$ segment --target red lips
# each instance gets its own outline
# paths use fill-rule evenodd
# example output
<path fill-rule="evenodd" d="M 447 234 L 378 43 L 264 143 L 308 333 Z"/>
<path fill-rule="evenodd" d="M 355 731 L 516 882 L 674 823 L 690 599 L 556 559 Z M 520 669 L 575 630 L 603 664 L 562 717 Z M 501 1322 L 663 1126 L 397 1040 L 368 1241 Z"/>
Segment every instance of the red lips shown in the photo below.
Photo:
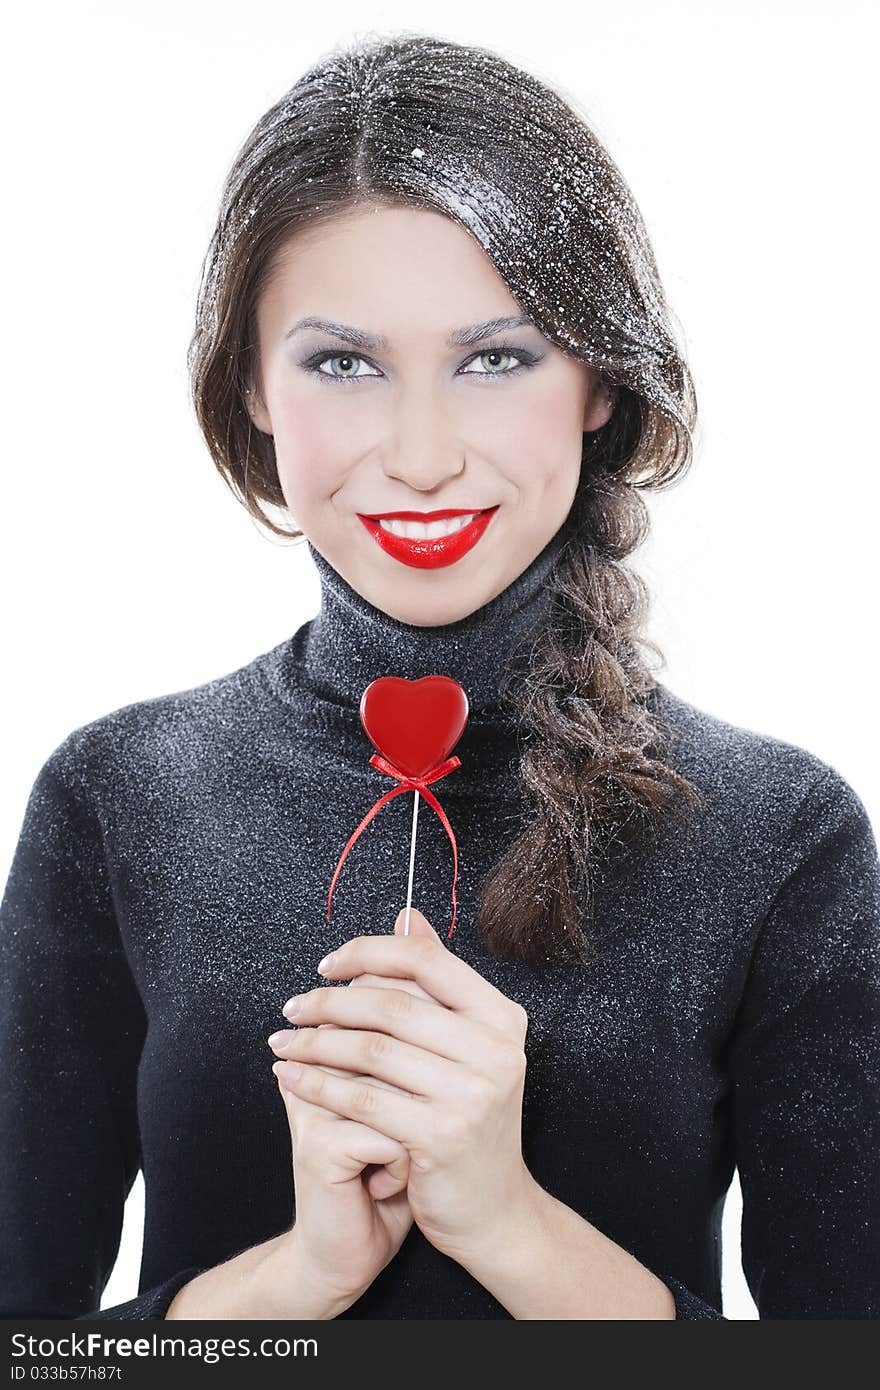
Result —
<path fill-rule="evenodd" d="M 376 518 L 358 514 L 362 523 L 383 551 L 402 563 L 419 568 L 436 568 L 453 564 L 474 547 L 486 530 L 498 509 L 497 505 L 480 512 L 470 524 L 449 535 L 426 538 L 414 538 L 397 536 L 379 526 Z M 430 521 L 468 514 L 463 509 L 426 513 L 400 512 L 381 515 L 382 519 L 398 518 L 405 520 Z"/>

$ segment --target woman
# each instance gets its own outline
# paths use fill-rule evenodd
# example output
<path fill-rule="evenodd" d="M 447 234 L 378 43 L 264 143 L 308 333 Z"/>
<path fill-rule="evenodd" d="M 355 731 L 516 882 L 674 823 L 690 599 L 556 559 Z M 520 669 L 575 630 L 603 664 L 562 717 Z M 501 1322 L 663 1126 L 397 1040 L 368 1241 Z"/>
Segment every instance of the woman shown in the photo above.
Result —
<path fill-rule="evenodd" d="M 101 1314 L 113 1318 L 720 1318 L 720 1216 L 735 1164 L 743 1187 L 743 1265 L 761 1317 L 876 1317 L 880 1311 L 876 1030 L 880 1007 L 877 849 L 862 801 L 834 769 L 800 747 L 727 724 L 676 697 L 650 674 L 643 650 L 644 587 L 624 562 L 648 530 L 640 488 L 667 485 L 689 464 L 696 405 L 641 216 L 609 155 L 562 98 L 493 53 L 419 35 L 364 43 L 321 60 L 259 122 L 234 161 L 205 268 L 191 358 L 194 405 L 212 456 L 231 489 L 274 533 L 306 537 L 322 585 L 321 613 L 269 653 L 207 686 L 122 708 L 72 733 L 47 761 L 34 786 L 2 907 L 3 1315 L 93 1317 L 117 1252 L 125 1196 L 142 1165 L 147 1203 L 139 1296 Z M 434 787 L 455 829 L 460 869 L 456 933 L 448 935 L 452 854 L 439 819 L 421 816 L 411 931 L 400 914 L 411 797 L 390 800 L 346 860 L 327 923 L 327 889 L 345 841 L 383 790 L 357 712 L 370 680 L 437 673 L 459 680 L 471 703 L 456 770 Z M 291 532 L 265 509 L 290 513 Z M 313 972 L 339 946 L 323 980 Z"/>

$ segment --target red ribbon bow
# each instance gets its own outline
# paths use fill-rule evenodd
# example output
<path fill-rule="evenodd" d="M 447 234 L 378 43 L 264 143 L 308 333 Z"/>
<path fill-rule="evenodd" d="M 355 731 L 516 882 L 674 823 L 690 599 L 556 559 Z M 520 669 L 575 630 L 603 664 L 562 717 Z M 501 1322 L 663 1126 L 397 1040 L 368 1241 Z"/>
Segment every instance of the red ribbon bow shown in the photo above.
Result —
<path fill-rule="evenodd" d="M 448 819 L 440 803 L 428 788 L 428 784 L 439 780 L 460 765 L 460 760 L 455 754 L 418 778 L 403 772 L 381 754 L 375 752 L 369 760 L 371 765 L 393 778 L 400 784 L 386 792 L 367 813 L 347 842 L 338 861 L 328 892 L 327 921 L 330 921 L 331 904 L 333 891 L 344 862 L 354 843 L 382 806 L 398 795 L 409 790 L 418 790 L 438 816 L 451 842 L 454 859 L 454 870 L 451 894 L 452 906 L 452 923 L 448 935 L 448 940 L 454 933 L 457 910 L 456 894 L 457 868 L 457 847 L 454 834 Z"/>

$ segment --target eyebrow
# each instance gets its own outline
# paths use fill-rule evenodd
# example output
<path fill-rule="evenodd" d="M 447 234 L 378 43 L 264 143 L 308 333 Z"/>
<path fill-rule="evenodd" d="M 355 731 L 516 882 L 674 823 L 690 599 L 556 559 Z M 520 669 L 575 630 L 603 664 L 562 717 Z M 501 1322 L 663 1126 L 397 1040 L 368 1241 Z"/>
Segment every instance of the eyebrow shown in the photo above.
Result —
<path fill-rule="evenodd" d="M 298 332 L 307 329 L 318 329 L 341 341 L 374 351 L 389 351 L 388 340 L 381 336 L 368 334 L 355 327 L 315 317 L 309 316 L 298 321 L 285 335 L 286 340 Z M 446 341 L 449 347 L 476 344 L 502 331 L 521 326 L 537 326 L 529 316 L 519 315 L 505 318 L 496 318 L 455 330 Z"/>

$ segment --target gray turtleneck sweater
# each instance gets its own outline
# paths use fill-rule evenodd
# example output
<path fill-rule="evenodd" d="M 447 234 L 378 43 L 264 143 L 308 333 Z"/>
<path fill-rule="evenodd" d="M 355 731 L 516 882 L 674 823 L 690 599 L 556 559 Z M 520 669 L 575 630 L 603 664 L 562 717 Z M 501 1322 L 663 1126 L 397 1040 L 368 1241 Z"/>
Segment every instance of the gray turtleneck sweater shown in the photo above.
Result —
<path fill-rule="evenodd" d="M 557 538 L 508 589 L 462 622 L 434 629 L 403 625 L 370 605 L 312 548 L 322 585 L 321 613 L 280 644 L 241 669 L 196 688 L 128 705 L 70 733 L 35 777 L 0 912 L 0 1316 L 94 1317 L 117 1253 L 125 1199 L 140 1167 L 145 1177 L 145 1234 L 138 1298 L 101 1312 L 103 1318 L 160 1319 L 184 1281 L 291 1227 L 290 1137 L 266 1043 L 290 994 L 315 987 L 317 960 L 339 942 L 366 932 L 389 932 L 405 897 L 412 796 L 395 797 L 363 833 L 342 870 L 327 925 L 326 892 L 345 840 L 391 781 L 372 768 L 357 709 L 363 688 L 378 675 L 450 674 L 464 685 L 472 707 L 456 770 L 433 787 L 453 826 L 460 851 L 459 918 L 449 947 L 529 1013 L 522 1153 L 535 1180 L 668 1282 L 679 1319 L 720 1319 L 721 1210 L 736 1165 L 743 1195 L 742 1263 L 761 1318 L 875 1318 L 880 1316 L 880 876 L 875 839 L 862 801 L 838 771 L 800 747 L 713 718 L 658 685 L 655 708 L 674 733 L 673 765 L 698 786 L 705 804 L 686 832 L 671 826 L 597 882 L 593 934 L 601 949 L 591 965 L 527 965 L 490 956 L 474 926 L 479 880 L 515 833 L 522 813 L 515 734 L 498 709 L 498 665 L 515 640 L 541 620 Z M 436 1251 L 414 1225 L 398 1254 L 344 1318 L 504 1318 L 510 1314 L 458 1264 Z M 414 900 L 445 940 L 450 916 L 451 848 L 436 815 L 420 815 Z"/>

